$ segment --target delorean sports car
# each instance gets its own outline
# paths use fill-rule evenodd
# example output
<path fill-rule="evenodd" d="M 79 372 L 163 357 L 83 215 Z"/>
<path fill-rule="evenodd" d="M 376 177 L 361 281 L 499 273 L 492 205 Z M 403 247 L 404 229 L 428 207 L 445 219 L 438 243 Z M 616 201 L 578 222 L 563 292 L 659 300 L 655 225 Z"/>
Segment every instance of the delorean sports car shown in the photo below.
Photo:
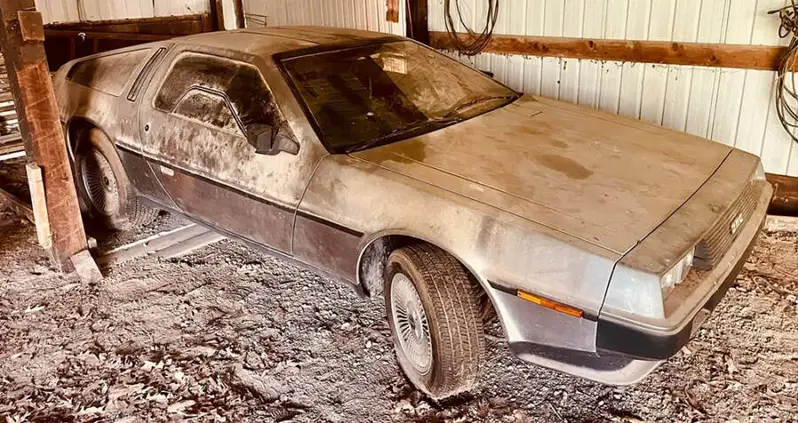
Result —
<path fill-rule="evenodd" d="M 758 157 L 724 145 L 623 117 L 518 92 L 441 53 L 406 38 L 356 30 L 289 27 L 201 34 L 89 56 L 66 64 L 53 77 L 83 210 L 92 220 L 117 230 L 150 221 L 158 209 L 176 213 L 253 247 L 305 265 L 370 295 L 383 295 L 399 365 L 417 388 L 437 399 L 474 387 L 485 362 L 483 327 L 490 315 L 498 316 L 511 351 L 522 360 L 606 384 L 634 384 L 687 343 L 727 291 L 754 244 L 772 194 Z"/>

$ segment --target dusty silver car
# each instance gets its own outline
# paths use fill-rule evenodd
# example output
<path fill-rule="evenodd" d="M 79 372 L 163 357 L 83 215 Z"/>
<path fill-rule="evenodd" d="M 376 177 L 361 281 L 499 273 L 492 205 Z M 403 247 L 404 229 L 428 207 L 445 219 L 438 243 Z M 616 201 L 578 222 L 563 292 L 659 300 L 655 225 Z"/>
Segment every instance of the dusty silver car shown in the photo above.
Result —
<path fill-rule="evenodd" d="M 292 27 L 204 34 L 110 52 L 67 63 L 54 78 L 84 212 L 111 228 L 123 229 L 153 218 L 152 207 L 177 213 L 244 243 L 309 266 L 373 296 L 383 292 L 399 364 L 413 384 L 435 398 L 445 397 L 473 387 L 485 362 L 483 324 L 497 314 L 512 352 L 522 360 L 607 384 L 629 384 L 640 380 L 685 344 L 724 295 L 754 244 L 772 194 L 757 157 L 726 146 L 644 123 L 556 101 L 521 94 L 440 53 L 405 38 L 352 30 Z"/>

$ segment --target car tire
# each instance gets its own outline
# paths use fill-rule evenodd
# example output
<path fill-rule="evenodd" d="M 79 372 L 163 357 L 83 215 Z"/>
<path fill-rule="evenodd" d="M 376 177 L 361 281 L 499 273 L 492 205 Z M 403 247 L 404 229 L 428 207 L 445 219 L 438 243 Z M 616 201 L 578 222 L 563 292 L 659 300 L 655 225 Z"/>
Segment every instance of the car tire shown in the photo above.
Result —
<path fill-rule="evenodd" d="M 443 399 L 471 389 L 476 386 L 485 361 L 484 345 L 485 341 L 477 294 L 479 287 L 473 282 L 467 271 L 455 258 L 438 248 L 428 244 L 418 244 L 397 249 L 390 254 L 385 268 L 384 289 L 389 325 L 393 336 L 397 359 L 401 368 L 415 387 L 434 399 Z"/>
<path fill-rule="evenodd" d="M 114 146 L 104 133 L 99 128 L 89 128 L 79 133 L 80 141 L 75 155 L 74 172 L 75 182 L 81 205 L 82 211 L 91 219 L 92 223 L 98 223 L 106 229 L 115 231 L 126 230 L 150 223 L 158 216 L 159 210 L 145 206 L 138 199 Z"/>

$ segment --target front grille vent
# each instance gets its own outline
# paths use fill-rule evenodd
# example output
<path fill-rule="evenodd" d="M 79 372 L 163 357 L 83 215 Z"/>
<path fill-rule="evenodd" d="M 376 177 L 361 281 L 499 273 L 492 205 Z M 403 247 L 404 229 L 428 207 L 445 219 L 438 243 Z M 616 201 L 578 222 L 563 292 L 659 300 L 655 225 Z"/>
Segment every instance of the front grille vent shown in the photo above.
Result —
<path fill-rule="evenodd" d="M 694 267 L 705 270 L 713 268 L 728 250 L 745 225 L 751 217 L 756 207 L 758 190 L 754 183 L 749 183 L 732 205 L 713 226 L 696 247 Z"/>

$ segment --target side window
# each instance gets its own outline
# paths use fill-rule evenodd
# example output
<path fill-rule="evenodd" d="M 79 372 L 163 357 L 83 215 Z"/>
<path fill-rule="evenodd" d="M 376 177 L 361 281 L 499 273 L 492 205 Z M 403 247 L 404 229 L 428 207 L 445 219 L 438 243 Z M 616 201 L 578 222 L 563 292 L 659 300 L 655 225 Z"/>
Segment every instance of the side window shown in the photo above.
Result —
<path fill-rule="evenodd" d="M 137 77 L 131 88 L 127 98 L 130 101 L 135 101 L 144 85 L 144 84 L 152 74 L 157 65 L 166 53 L 166 47 L 161 47 L 149 59 L 142 70 Z"/>
<path fill-rule="evenodd" d="M 198 89 L 190 89 L 177 104 L 173 112 L 191 119 L 210 124 L 223 129 L 243 135 L 240 131 L 239 127 L 225 99 L 221 96 L 212 92 Z"/>
<path fill-rule="evenodd" d="M 228 130 L 237 124 L 235 118 L 230 119 L 222 114 L 231 112 L 227 107 L 217 107 L 220 99 L 224 105 L 224 99 L 220 97 L 211 101 L 209 91 L 223 93 L 227 96 L 233 109 L 244 128 L 252 124 L 265 124 L 274 126 L 280 123 L 279 113 L 273 101 L 272 96 L 259 71 L 251 65 L 219 57 L 197 53 L 184 53 L 178 57 L 155 98 L 154 107 L 168 113 L 177 113 Z M 179 105 L 180 111 L 175 110 Z"/>
<path fill-rule="evenodd" d="M 149 57 L 150 49 L 142 49 L 88 60 L 76 63 L 70 70 L 68 74 L 68 79 L 74 82 L 114 96 L 120 95 L 140 64 Z"/>

